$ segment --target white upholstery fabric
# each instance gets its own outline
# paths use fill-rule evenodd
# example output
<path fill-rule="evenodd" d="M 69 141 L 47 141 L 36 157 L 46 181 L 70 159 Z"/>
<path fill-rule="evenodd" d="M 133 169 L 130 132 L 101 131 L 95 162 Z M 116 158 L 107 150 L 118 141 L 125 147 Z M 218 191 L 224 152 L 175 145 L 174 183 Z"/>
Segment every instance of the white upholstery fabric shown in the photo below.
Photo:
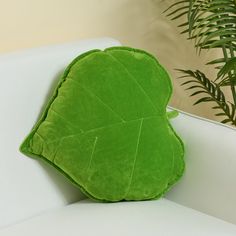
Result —
<path fill-rule="evenodd" d="M 106 204 L 107 203 L 94 203 L 88 200 L 73 204 L 34 218 L 1 231 L 0 236 L 16 236 L 20 235 L 29 236 L 33 235 L 35 236 L 50 235 L 63 236 L 67 235 L 98 236 L 182 236 L 236 236 L 236 226 L 222 221 L 164 199 L 163 200 L 139 202 L 126 202 Z"/>
<path fill-rule="evenodd" d="M 102 39 L 88 40 L 75 43 L 46 47 L 8 54 L 0 56 L 0 107 L 1 111 L 0 120 L 0 227 L 31 216 L 43 211 L 67 204 L 75 201 L 81 198 L 81 193 L 56 171 L 44 163 L 27 158 L 18 151 L 19 146 L 34 124 L 37 119 L 42 108 L 61 74 L 67 64 L 78 55 L 88 50 L 96 48 L 102 49 L 120 44 L 116 41 L 108 38 Z"/>
<path fill-rule="evenodd" d="M 213 122 L 186 114 L 182 112 L 179 116 L 171 121 L 176 131 L 181 137 L 185 144 L 186 154 L 185 158 L 186 164 L 186 170 L 183 177 L 166 196 L 169 199 L 184 205 L 236 224 L 236 129 L 214 122 Z"/>
<path fill-rule="evenodd" d="M 166 200 L 109 204 L 101 204 L 84 201 L 65 207 L 65 205 L 82 199 L 84 195 L 55 170 L 44 163 L 23 156 L 18 150 L 20 143 L 33 126 L 52 91 L 51 91 L 65 67 L 74 57 L 90 49 L 97 48 L 101 49 L 120 44 L 115 40 L 106 38 L 29 50 L 22 52 L 0 55 L 0 107 L 1 111 L 0 122 L 0 235 L 38 235 L 54 233 L 58 235 L 68 235 L 79 231 L 83 235 L 175 235 L 219 235 L 236 235 L 234 226 Z M 181 113 L 178 118 L 171 121 L 174 127 L 186 144 L 186 172 L 182 179 L 167 195 L 168 199 L 236 224 L 236 170 L 236 154 L 236 130 Z M 43 215 L 15 225 L 16 223 L 39 214 Z M 1 228 L 11 225 L 2 232 Z M 44 215 L 43 212 L 51 212 Z"/>

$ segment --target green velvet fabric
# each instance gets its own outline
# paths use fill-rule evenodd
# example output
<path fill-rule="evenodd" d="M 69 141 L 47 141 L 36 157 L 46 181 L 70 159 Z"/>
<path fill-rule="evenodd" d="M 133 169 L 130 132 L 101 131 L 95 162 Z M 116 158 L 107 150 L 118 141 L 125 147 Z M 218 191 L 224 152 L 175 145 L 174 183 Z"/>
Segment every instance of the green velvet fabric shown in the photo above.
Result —
<path fill-rule="evenodd" d="M 20 147 L 21 152 L 29 156 L 41 158 L 48 162 L 59 170 L 91 198 L 102 201 L 143 200 L 158 198 L 170 188 L 183 174 L 184 166 L 184 147 L 181 140 L 174 131 L 169 122 L 170 115 L 166 114 L 166 107 L 172 92 L 171 81 L 166 71 L 153 56 L 141 50 L 125 47 L 112 47 L 103 51 L 93 50 L 77 57 L 66 69 L 53 95 L 40 119 Z"/>

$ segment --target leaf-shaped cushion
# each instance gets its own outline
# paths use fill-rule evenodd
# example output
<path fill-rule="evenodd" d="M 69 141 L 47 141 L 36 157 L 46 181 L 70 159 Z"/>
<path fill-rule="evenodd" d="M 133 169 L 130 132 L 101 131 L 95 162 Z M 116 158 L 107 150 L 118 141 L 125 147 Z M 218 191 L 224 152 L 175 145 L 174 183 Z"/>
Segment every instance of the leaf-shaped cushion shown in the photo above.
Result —
<path fill-rule="evenodd" d="M 183 144 L 170 125 L 166 111 L 166 107 L 172 92 L 171 81 L 166 71 L 153 56 L 141 50 L 124 47 L 112 47 L 104 51 L 96 50 L 90 51 L 78 57 L 68 66 L 49 103 L 41 118 L 22 144 L 20 150 L 27 155 L 42 158 L 58 169 L 91 198 L 104 201 L 139 200 L 158 198 L 173 184 L 180 178 L 184 169 L 184 163 L 183 159 L 184 151 Z"/>

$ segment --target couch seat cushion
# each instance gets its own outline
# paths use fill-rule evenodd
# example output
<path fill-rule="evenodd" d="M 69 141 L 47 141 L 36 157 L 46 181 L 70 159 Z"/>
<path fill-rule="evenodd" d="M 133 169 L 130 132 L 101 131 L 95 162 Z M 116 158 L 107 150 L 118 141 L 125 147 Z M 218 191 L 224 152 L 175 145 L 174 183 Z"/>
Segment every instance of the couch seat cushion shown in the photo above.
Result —
<path fill-rule="evenodd" d="M 1 236 L 28 235 L 40 236 L 45 235 L 55 235 L 59 236 L 70 235 L 78 235 L 87 236 L 91 235 L 102 236 L 146 236 L 158 235 L 163 236 L 191 236 L 205 236 L 209 235 L 220 236 L 236 236 L 236 225 L 231 224 L 175 203 L 165 199 L 151 201 L 139 202 L 100 203 L 96 203 L 89 200 L 84 200 L 35 217 L 23 222 L 4 229 L 0 233 Z"/>

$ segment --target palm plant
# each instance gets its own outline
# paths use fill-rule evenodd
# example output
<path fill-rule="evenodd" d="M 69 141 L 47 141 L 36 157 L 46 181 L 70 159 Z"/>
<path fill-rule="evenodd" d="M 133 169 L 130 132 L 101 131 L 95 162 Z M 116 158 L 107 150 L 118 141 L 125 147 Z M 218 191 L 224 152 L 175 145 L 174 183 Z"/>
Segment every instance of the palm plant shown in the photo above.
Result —
<path fill-rule="evenodd" d="M 214 103 L 212 109 L 216 110 L 216 116 L 222 116 L 223 118 L 221 122 L 230 124 L 236 126 L 236 55 L 236 0 L 179 0 L 166 9 L 167 16 L 174 20 L 181 18 L 185 19 L 183 23 L 178 26 L 182 29 L 182 34 L 188 34 L 188 39 L 192 40 L 198 54 L 203 50 L 222 49 L 222 56 L 206 63 L 209 65 L 213 65 L 217 71 L 217 75 L 216 78 L 210 79 L 202 72 L 198 70 L 186 70 L 180 69 L 178 70 L 184 74 L 178 78 L 185 79 L 180 85 L 187 86 L 186 90 L 194 90 L 190 96 L 204 95 L 194 103 L 194 105 L 205 102 L 210 102 Z M 231 94 L 231 98 L 227 99 L 222 88 L 230 87 Z"/>

